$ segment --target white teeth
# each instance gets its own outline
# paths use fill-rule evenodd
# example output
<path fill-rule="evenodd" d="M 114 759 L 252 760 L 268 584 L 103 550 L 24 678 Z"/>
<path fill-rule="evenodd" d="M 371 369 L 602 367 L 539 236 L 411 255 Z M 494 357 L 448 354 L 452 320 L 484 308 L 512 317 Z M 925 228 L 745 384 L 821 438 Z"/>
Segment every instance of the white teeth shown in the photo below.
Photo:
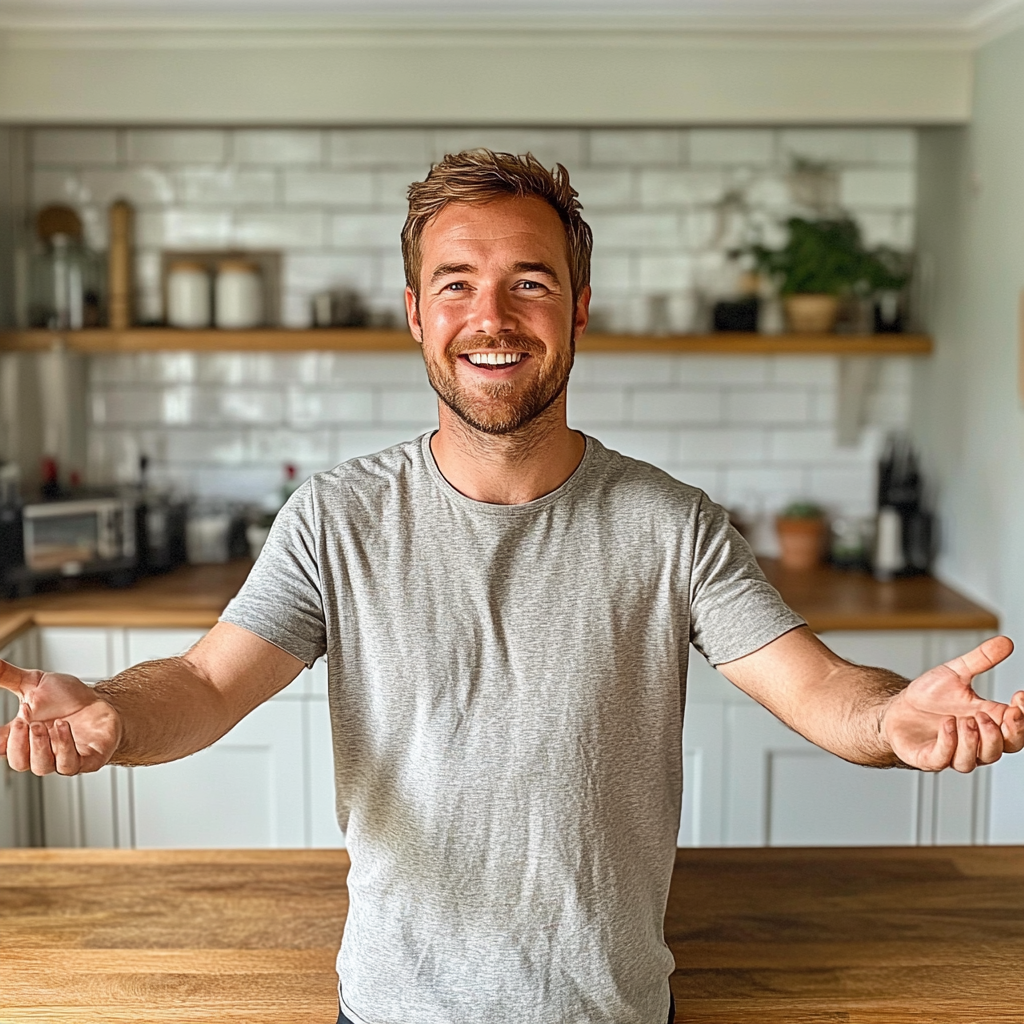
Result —
<path fill-rule="evenodd" d="M 472 353 L 467 355 L 468 360 L 474 365 L 504 365 L 517 363 L 522 359 L 523 353 L 501 352 L 496 352 L 492 351 L 483 353 Z"/>

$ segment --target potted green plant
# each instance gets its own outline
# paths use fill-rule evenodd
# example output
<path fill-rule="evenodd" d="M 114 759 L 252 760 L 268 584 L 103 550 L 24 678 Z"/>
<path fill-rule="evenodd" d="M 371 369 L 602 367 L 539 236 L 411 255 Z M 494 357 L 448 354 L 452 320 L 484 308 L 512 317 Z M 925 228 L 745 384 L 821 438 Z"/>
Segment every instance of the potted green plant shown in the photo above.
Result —
<path fill-rule="evenodd" d="M 794 216 L 785 222 L 790 235 L 782 249 L 772 250 L 756 242 L 744 251 L 753 257 L 757 270 L 777 284 L 790 330 L 799 333 L 828 333 L 834 328 L 842 296 L 853 292 L 865 283 L 867 277 L 866 256 L 857 224 L 849 217 L 812 220 Z"/>
<path fill-rule="evenodd" d="M 776 518 L 776 528 L 780 546 L 780 564 L 786 569 L 804 571 L 815 567 L 820 563 L 824 550 L 827 526 L 824 510 L 814 502 L 796 501 L 787 506 Z"/>

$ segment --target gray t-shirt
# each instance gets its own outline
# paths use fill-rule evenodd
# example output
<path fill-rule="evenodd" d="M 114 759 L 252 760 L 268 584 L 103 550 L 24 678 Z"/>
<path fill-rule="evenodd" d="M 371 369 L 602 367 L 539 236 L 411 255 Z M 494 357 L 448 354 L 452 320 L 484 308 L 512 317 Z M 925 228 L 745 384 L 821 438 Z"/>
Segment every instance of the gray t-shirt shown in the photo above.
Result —
<path fill-rule="evenodd" d="M 704 493 L 645 463 L 622 456 L 588 437 L 582 464 L 558 490 L 523 505 L 494 505 L 468 499 L 443 479 L 426 436 L 313 476 L 284 507 L 247 582 L 222 616 L 309 663 L 327 654 L 338 817 L 350 850 L 350 907 L 338 963 L 344 1012 L 358 1024 L 664 1024 L 674 963 L 663 933 L 682 793 L 681 735 L 689 643 L 715 665 L 751 653 L 802 622 L 764 579 L 747 545 Z"/>

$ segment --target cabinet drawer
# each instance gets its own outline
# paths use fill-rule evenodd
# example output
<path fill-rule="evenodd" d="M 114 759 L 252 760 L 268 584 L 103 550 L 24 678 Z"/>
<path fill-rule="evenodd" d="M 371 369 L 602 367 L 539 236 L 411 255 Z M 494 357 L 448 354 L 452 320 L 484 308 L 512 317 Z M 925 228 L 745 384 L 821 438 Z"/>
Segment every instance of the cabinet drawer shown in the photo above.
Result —
<path fill-rule="evenodd" d="M 112 672 L 110 651 L 111 645 L 111 631 L 99 628 L 76 628 L 46 627 L 39 630 L 40 655 L 40 666 L 43 670 L 73 674 L 85 680 L 96 680 L 107 678 Z"/>

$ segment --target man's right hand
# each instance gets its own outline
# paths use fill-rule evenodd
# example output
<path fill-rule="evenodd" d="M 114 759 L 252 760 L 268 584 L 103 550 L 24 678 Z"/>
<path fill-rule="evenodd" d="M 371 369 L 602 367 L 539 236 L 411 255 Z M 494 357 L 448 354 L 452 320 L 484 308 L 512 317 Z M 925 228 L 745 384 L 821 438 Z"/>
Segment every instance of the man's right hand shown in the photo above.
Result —
<path fill-rule="evenodd" d="M 96 771 L 111 760 L 121 740 L 122 726 L 118 712 L 78 678 L 66 674 L 20 669 L 0 659 L 0 687 L 11 691 L 18 696 L 20 703 L 18 714 L 11 722 L 0 726 L 0 756 L 6 755 L 11 769 L 20 772 L 30 770 L 37 775 L 51 774 L 72 775 Z"/>

